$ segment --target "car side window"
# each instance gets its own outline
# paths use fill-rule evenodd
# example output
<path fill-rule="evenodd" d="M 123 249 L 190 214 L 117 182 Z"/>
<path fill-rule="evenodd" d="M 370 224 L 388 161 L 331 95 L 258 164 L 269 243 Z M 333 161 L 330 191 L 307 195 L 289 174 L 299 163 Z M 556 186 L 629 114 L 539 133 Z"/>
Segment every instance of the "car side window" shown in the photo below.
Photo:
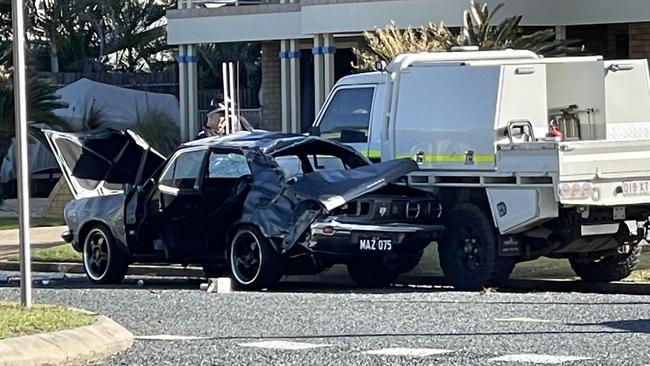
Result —
<path fill-rule="evenodd" d="M 198 181 L 201 171 L 203 159 L 205 155 L 205 151 L 201 150 L 202 151 L 191 151 L 178 155 L 172 165 L 167 168 L 160 179 L 160 184 L 179 189 L 198 189 Z"/>
<path fill-rule="evenodd" d="M 326 109 L 319 125 L 320 132 L 322 137 L 344 143 L 363 143 L 368 141 L 368 134 L 372 105 L 374 91 L 374 87 L 363 87 L 359 88 L 346 88 L 336 91 Z"/>
<path fill-rule="evenodd" d="M 239 178 L 251 174 L 245 155 L 234 153 L 221 153 L 213 152 L 210 156 L 208 168 L 208 178 Z"/>

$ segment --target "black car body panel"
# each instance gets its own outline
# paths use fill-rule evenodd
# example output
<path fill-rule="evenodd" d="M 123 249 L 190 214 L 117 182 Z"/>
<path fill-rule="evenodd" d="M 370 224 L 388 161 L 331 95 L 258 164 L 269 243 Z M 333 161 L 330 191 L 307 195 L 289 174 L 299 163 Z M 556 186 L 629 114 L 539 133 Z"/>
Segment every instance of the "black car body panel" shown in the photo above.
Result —
<path fill-rule="evenodd" d="M 374 224 L 391 224 L 399 252 L 420 252 L 443 228 L 433 224 L 441 212 L 428 193 L 392 184 L 418 167 L 410 158 L 371 165 L 367 159 L 351 148 L 315 137 L 266 132 L 239 133 L 227 136 L 202 139 L 184 144 L 166 161 L 132 131 L 104 130 L 85 134 L 72 134 L 44 131 L 71 188 L 82 179 L 98 181 L 100 186 L 107 183 L 124 183 L 123 191 L 89 190 L 66 206 L 65 218 L 73 237 L 74 248 L 80 249 L 84 228 L 95 223 L 102 223 L 110 227 L 114 237 L 128 247 L 133 261 L 165 261 L 183 263 L 195 263 L 211 256 L 224 258 L 225 249 L 234 228 L 247 224 L 254 225 L 270 240 L 278 252 L 296 254 L 318 254 L 338 250 L 341 259 L 361 254 L 355 239 L 364 230 L 341 231 L 323 240 L 322 246 L 313 245 L 319 234 L 316 225 L 335 221 L 347 225 Z M 375 192 L 381 192 L 383 204 L 391 205 L 391 200 L 424 200 L 433 208 L 417 220 L 406 217 L 385 219 L 371 215 L 361 216 L 348 212 L 356 199 L 367 200 Z M 416 231 L 399 231 L 399 222 L 410 224 Z M 278 163 L 282 160 L 297 172 L 290 173 Z M 341 164 L 341 169 L 326 169 L 327 164 Z M 373 227 L 371 234 L 381 234 L 381 228 Z M 193 167 L 198 170 L 196 175 L 186 173 Z M 376 211 L 387 211 L 378 204 Z M 327 253 L 335 258 L 337 253 Z M 331 249 L 322 249 L 329 244 Z"/>

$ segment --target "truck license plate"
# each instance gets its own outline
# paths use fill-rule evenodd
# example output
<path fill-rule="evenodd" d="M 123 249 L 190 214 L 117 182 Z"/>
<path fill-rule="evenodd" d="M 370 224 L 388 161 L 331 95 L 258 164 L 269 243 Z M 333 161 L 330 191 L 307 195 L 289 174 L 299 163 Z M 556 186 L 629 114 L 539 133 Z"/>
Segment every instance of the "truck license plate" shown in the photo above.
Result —
<path fill-rule="evenodd" d="M 628 181 L 623 183 L 623 195 L 628 196 L 650 195 L 650 181 Z"/>
<path fill-rule="evenodd" d="M 392 251 L 392 239 L 368 238 L 359 238 L 359 247 L 361 251 Z"/>

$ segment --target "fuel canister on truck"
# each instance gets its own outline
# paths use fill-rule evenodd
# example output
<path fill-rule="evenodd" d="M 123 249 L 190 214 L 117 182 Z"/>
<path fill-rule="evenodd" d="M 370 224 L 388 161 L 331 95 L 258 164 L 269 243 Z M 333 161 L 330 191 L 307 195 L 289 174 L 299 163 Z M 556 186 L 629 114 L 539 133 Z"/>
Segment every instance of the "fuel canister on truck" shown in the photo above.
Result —
<path fill-rule="evenodd" d="M 577 276 L 588 282 L 607 282 L 626 278 L 638 262 L 650 215 L 650 85 L 647 60 L 604 61 L 600 56 L 543 58 L 529 51 L 506 50 L 501 51 L 448 52 L 399 55 L 384 71 L 353 75 L 340 80 L 329 95 L 312 128 L 312 132 L 353 146 L 374 161 L 410 157 L 419 164 L 420 170 L 409 175 L 408 184 L 436 193 L 443 204 L 447 234 L 438 244 L 441 267 L 449 282 L 459 288 L 476 289 L 505 283 L 516 263 L 532 260 L 542 256 L 568 259 Z"/>

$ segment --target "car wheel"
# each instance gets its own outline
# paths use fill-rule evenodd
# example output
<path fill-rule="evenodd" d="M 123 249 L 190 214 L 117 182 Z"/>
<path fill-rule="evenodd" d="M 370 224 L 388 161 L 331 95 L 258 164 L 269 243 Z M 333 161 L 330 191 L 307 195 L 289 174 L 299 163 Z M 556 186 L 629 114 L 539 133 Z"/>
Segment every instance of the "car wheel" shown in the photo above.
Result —
<path fill-rule="evenodd" d="M 269 288 L 277 285 L 283 273 L 282 259 L 280 255 L 272 246 L 268 239 L 256 228 L 251 226 L 245 226 L 238 229 L 231 242 L 229 256 L 232 274 L 236 282 L 244 289 L 254 289 Z"/>
<path fill-rule="evenodd" d="M 124 278 L 127 272 L 129 261 L 129 254 L 126 247 L 116 241 L 111 232 L 105 225 L 98 224 L 91 227 L 87 232 L 83 241 L 83 261 L 84 269 L 90 281 L 94 283 L 109 284 L 116 284 L 121 282 Z"/>
<path fill-rule="evenodd" d="M 388 269 L 384 266 L 382 257 L 379 257 L 375 259 L 368 259 L 361 261 L 348 263 L 347 266 L 348 272 L 352 280 L 360 287 L 375 288 L 386 287 L 393 283 L 398 277 L 398 271 L 393 269 Z"/>
<path fill-rule="evenodd" d="M 439 252 L 440 264 L 447 281 L 457 289 L 477 290 L 492 286 L 504 286 L 514 267 L 514 259 L 505 257 L 499 257 L 498 253 L 497 236 L 492 220 L 483 210 L 475 205 L 463 203 L 455 206 L 448 213 L 445 220 L 447 230 L 445 236 L 439 243 Z"/>
<path fill-rule="evenodd" d="M 603 282 L 609 282 L 621 280 L 629 276 L 633 270 L 639 263 L 642 247 L 638 244 L 628 253 L 603 258 L 597 261 L 586 261 L 575 258 L 569 259 L 571 266 L 574 271 L 583 281 L 596 283 Z"/>

